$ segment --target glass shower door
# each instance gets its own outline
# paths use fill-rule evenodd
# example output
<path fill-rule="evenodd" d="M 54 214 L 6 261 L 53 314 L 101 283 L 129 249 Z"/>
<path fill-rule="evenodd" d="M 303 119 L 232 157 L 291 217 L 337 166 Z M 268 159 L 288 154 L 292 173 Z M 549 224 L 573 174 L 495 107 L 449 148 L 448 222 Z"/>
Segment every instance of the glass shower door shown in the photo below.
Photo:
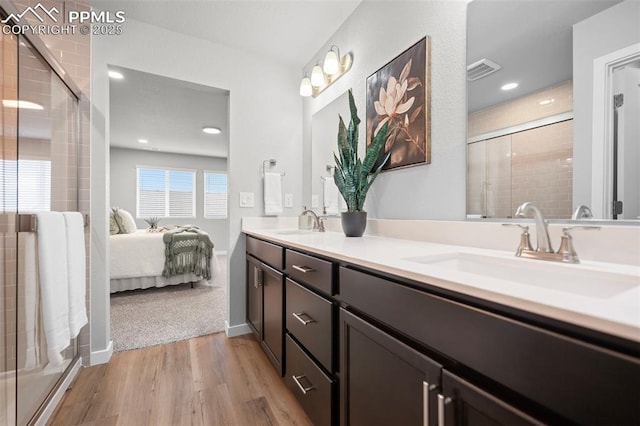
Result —
<path fill-rule="evenodd" d="M 17 100 L 18 62 L 18 37 L 2 33 L 0 43 L 0 63 L 2 68 L 0 74 L 0 96 L 2 100 L 0 119 L 0 286 L 0 424 L 14 424 L 16 417 L 16 310 L 17 278 L 16 273 L 17 233 L 15 227 L 17 208 L 15 201 L 17 196 L 17 142 L 18 114 L 17 109 L 12 107 L 11 101 Z"/>
<path fill-rule="evenodd" d="M 78 128 L 77 99 L 31 45 L 27 40 L 21 40 L 18 47 L 18 94 L 21 102 L 18 121 L 17 213 L 26 215 L 41 211 L 78 211 L 78 158 L 77 145 Z M 47 345 L 44 331 L 47 320 L 43 319 L 39 284 L 36 273 L 38 269 L 36 244 L 37 232 L 18 232 L 18 282 L 17 303 L 18 307 L 17 360 L 17 425 L 26 424 L 37 411 L 59 380 L 77 352 L 77 346 L 74 339 L 63 353 L 64 360 L 61 365 L 53 365 L 47 358 Z"/>

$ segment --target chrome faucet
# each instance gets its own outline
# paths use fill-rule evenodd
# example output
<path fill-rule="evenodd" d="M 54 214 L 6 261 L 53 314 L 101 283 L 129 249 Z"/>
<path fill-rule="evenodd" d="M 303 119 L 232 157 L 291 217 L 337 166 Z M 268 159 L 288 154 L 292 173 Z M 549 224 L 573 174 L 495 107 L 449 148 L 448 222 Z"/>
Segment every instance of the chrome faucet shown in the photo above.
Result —
<path fill-rule="evenodd" d="M 537 247 L 534 251 L 530 244 L 528 231 L 529 227 L 517 224 L 503 224 L 503 226 L 517 226 L 523 229 L 520 243 L 516 252 L 516 256 L 521 257 L 546 260 L 558 261 L 568 263 L 579 263 L 579 258 L 573 246 L 572 237 L 569 232 L 574 229 L 588 229 L 597 230 L 601 228 L 597 226 L 575 226 L 563 227 L 560 246 L 557 252 L 552 249 L 548 231 L 548 225 L 539 209 L 532 202 L 525 202 L 517 208 L 515 215 L 517 217 L 525 217 L 531 213 L 536 223 L 537 243 Z"/>
<path fill-rule="evenodd" d="M 525 217 L 529 214 L 532 214 L 535 221 L 536 226 L 537 244 L 536 251 L 541 252 L 554 253 L 548 232 L 548 225 L 541 212 L 532 202 L 525 202 L 516 209 L 515 216 L 518 217 Z"/>
<path fill-rule="evenodd" d="M 579 205 L 575 210 L 572 216 L 571 220 L 576 220 L 584 218 L 593 218 L 593 215 L 591 210 L 588 206 L 584 205 Z"/>
<path fill-rule="evenodd" d="M 324 224 L 321 217 L 318 216 L 314 211 L 310 209 L 305 209 L 300 215 L 311 214 L 314 219 L 313 230 L 320 232 L 325 232 Z"/>

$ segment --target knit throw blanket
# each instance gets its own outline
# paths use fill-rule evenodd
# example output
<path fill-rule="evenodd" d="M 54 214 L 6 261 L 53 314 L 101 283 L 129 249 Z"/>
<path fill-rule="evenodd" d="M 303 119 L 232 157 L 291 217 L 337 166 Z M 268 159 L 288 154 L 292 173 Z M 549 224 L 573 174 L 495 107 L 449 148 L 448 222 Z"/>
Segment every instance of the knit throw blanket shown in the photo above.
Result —
<path fill-rule="evenodd" d="M 165 265 L 162 275 L 168 278 L 179 274 L 192 273 L 202 277 L 207 280 L 211 280 L 211 260 L 214 246 L 207 233 L 201 230 L 196 226 L 182 226 L 166 232 L 163 236 L 163 240 L 165 244 Z"/>

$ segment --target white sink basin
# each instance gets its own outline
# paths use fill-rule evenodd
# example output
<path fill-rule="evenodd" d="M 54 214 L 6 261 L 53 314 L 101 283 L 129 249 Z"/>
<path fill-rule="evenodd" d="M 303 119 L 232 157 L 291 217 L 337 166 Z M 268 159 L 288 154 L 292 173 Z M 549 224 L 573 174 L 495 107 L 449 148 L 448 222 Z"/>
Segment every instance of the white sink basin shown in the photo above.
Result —
<path fill-rule="evenodd" d="M 404 260 L 459 272 L 473 274 L 487 278 L 491 278 L 551 289 L 557 291 L 571 293 L 589 297 L 602 299 L 611 297 L 636 287 L 640 286 L 640 276 L 630 275 L 586 269 L 578 265 L 550 263 L 546 261 L 515 258 L 511 259 L 466 253 L 452 253 L 450 254 L 405 258 Z"/>

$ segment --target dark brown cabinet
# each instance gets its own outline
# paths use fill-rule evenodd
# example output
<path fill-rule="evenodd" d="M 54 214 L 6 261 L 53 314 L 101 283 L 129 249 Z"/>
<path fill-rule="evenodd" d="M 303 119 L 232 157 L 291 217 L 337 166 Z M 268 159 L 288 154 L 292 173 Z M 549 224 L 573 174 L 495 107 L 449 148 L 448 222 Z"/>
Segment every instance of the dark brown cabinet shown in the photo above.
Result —
<path fill-rule="evenodd" d="M 341 425 L 437 425 L 437 399 L 440 383 L 441 365 L 370 324 L 340 308 L 341 382 L 340 399 Z"/>
<path fill-rule="evenodd" d="M 247 298 L 246 314 L 248 323 L 269 358 L 281 376 L 284 372 L 284 343 L 283 339 L 284 331 L 283 307 L 284 301 L 284 280 L 282 272 L 278 271 L 274 267 L 282 268 L 282 248 L 269 243 L 248 237 L 247 242 L 246 274 L 247 280 L 246 286 Z M 262 261 L 262 258 L 269 262 L 272 266 Z"/>
<path fill-rule="evenodd" d="M 295 247 L 285 247 L 247 236 L 247 321 L 258 337 L 264 349 L 314 424 L 369 425 L 438 425 L 637 424 L 640 417 L 640 348 L 637 343 L 619 339 L 593 330 L 563 323 L 488 301 L 440 289 L 427 283 L 413 281 L 334 259 Z"/>
<path fill-rule="evenodd" d="M 497 426 L 502 425 L 519 426 L 542 425 L 542 423 L 510 405 L 459 377 L 445 370 L 442 377 L 442 392 L 438 397 L 438 407 L 439 425 L 447 426 L 460 425 L 476 425 Z"/>

